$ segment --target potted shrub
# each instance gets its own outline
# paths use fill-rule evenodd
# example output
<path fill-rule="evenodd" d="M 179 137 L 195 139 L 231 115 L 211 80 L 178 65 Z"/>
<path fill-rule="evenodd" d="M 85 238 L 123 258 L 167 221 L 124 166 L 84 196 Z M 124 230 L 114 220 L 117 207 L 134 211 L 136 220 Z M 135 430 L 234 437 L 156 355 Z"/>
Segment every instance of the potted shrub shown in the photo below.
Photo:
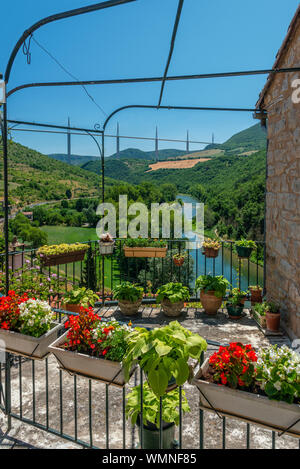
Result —
<path fill-rule="evenodd" d="M 176 266 L 181 267 L 183 265 L 186 258 L 186 255 L 178 253 L 174 255 L 173 256 L 173 261 Z"/>
<path fill-rule="evenodd" d="M 140 386 L 134 387 L 127 396 L 126 410 L 126 418 L 130 419 L 133 426 L 137 423 L 139 429 L 139 435 L 140 437 L 141 415 L 141 408 L 143 411 L 143 442 L 142 449 L 159 449 L 160 408 L 160 399 L 156 396 L 147 383 L 143 384 L 143 409 L 141 406 L 141 390 Z M 178 391 L 174 390 L 162 396 L 162 449 L 174 449 L 175 425 L 179 425 L 179 398 Z M 183 413 L 191 411 L 184 392 L 182 391 L 182 409 Z"/>
<path fill-rule="evenodd" d="M 249 286 L 249 288 L 251 295 L 251 301 L 253 304 L 258 303 L 262 303 L 262 293 L 263 289 L 258 285 L 254 286 Z"/>
<path fill-rule="evenodd" d="M 113 290 L 113 298 L 118 300 L 118 304 L 119 308 L 123 314 L 128 316 L 137 314 L 140 306 L 142 302 L 143 293 L 144 291 L 142 287 L 136 285 L 126 281 L 116 286 Z"/>
<path fill-rule="evenodd" d="M 238 343 L 232 343 L 228 346 L 222 347 L 203 363 L 193 382 L 200 389 L 200 407 L 207 410 L 216 411 L 224 416 L 229 416 L 264 426 L 277 431 L 283 431 L 288 429 L 287 433 L 300 438 L 299 406 L 300 402 L 300 376 L 299 372 L 300 356 L 287 347 L 270 346 L 266 349 L 260 349 L 257 355 L 251 346 Z"/>
<path fill-rule="evenodd" d="M 46 246 L 48 245 L 43 246 L 38 249 L 37 254 L 40 259 L 43 266 L 53 266 L 63 264 L 71 263 L 83 260 L 86 252 L 90 247 L 86 244 L 74 243 L 76 244 L 65 244 Z"/>
<path fill-rule="evenodd" d="M 279 331 L 280 323 L 280 311 L 279 307 L 280 306 L 275 303 L 271 302 L 265 302 L 265 303 L 266 325 L 268 330 L 273 332 L 277 332 Z"/>
<path fill-rule="evenodd" d="M 245 298 L 247 293 L 238 289 L 239 288 L 233 288 L 228 298 L 226 305 L 227 310 L 229 318 L 232 319 L 239 319 L 242 317 Z"/>
<path fill-rule="evenodd" d="M 189 300 L 190 296 L 188 287 L 184 286 L 180 283 L 171 282 L 160 287 L 157 291 L 157 297 L 156 302 L 160 303 L 166 316 L 175 317 L 179 316 L 184 306 L 184 302 Z"/>
<path fill-rule="evenodd" d="M 48 345 L 57 337 L 62 325 L 54 322 L 54 314 L 51 308 L 47 302 L 36 299 L 32 299 L 28 298 L 27 294 L 19 295 L 10 290 L 8 296 L 4 296 L 0 298 L 0 338 L 5 344 L 7 351 L 27 356 L 33 359 L 43 359 L 48 353 Z"/>
<path fill-rule="evenodd" d="M 69 371 L 82 375 L 98 379 L 108 383 L 112 383 L 116 385 L 124 385 L 125 381 L 121 362 L 126 354 L 127 344 L 127 337 L 131 330 L 129 326 L 119 324 L 117 321 L 102 321 L 100 316 L 95 313 L 92 308 L 82 308 L 78 316 L 70 316 L 69 320 L 65 323 L 65 327 L 69 329 L 48 348 L 55 356 L 60 366 Z M 131 376 L 132 369 L 127 373 Z"/>
<path fill-rule="evenodd" d="M 254 318 L 259 324 L 262 328 L 266 328 L 267 327 L 266 320 L 266 304 L 265 302 L 263 303 L 256 303 L 252 309 L 252 314 Z"/>
<path fill-rule="evenodd" d="M 162 240 L 147 239 L 137 238 L 130 238 L 125 241 L 123 249 L 124 251 L 125 257 L 153 257 L 162 258 L 166 257 L 167 250 L 167 246 L 166 241 Z"/>
<path fill-rule="evenodd" d="M 106 234 L 102 234 L 99 241 L 99 251 L 101 255 L 110 255 L 113 253 L 114 249 L 114 240 L 110 234 L 108 233 L 104 233 Z"/>
<path fill-rule="evenodd" d="M 64 295 L 63 299 L 64 305 L 63 303 L 63 308 L 67 311 L 78 313 L 80 312 L 80 307 L 88 308 L 90 306 L 94 306 L 95 302 L 99 300 L 99 296 L 90 290 L 83 287 L 81 288 L 76 288 L 71 290 Z"/>
<path fill-rule="evenodd" d="M 168 389 L 177 385 L 182 385 L 190 378 L 192 371 L 187 361 L 191 358 L 199 361 L 202 353 L 207 347 L 206 341 L 199 335 L 193 333 L 182 326 L 176 321 L 172 321 L 166 326 L 149 330 L 144 328 L 136 327 L 128 337 L 128 346 L 126 354 L 123 360 L 124 371 L 127 382 L 129 378 L 129 372 L 133 365 L 138 362 L 140 366 L 146 374 L 148 383 L 150 387 L 157 396 L 163 396 Z"/>
<path fill-rule="evenodd" d="M 210 315 L 215 315 L 221 306 L 224 297 L 229 283 L 227 279 L 222 276 L 201 275 L 196 281 L 195 286 L 196 290 L 200 290 L 200 300 L 206 313 Z"/>
<path fill-rule="evenodd" d="M 208 258 L 216 258 L 218 255 L 221 245 L 218 241 L 214 241 L 210 239 L 204 241 L 202 245 L 203 250 L 203 254 Z"/>
<path fill-rule="evenodd" d="M 237 252 L 239 258 L 250 258 L 250 256 L 252 252 L 252 250 L 256 248 L 256 246 L 255 242 L 251 240 L 242 239 L 240 240 L 235 242 L 235 245 Z"/>

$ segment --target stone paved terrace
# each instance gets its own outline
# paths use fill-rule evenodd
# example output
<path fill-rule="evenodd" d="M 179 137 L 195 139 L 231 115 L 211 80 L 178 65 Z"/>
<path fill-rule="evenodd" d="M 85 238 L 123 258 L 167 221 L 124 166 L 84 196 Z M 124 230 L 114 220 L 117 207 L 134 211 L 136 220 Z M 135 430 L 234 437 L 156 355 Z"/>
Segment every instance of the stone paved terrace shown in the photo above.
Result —
<path fill-rule="evenodd" d="M 246 309 L 245 317 L 238 321 L 231 321 L 221 309 L 216 317 L 208 317 L 201 309 L 186 308 L 179 319 L 184 326 L 208 339 L 225 343 L 236 341 L 251 343 L 256 347 L 275 343 L 291 345 L 287 335 L 266 337 L 258 328 Z M 0 411 L 0 449 L 37 448 L 79 448 L 76 444 L 14 419 L 12 419 L 12 430 L 5 436 L 6 420 Z M 183 417 L 183 448 L 199 448 L 199 399 L 198 392 L 194 386 L 188 385 L 184 387 L 192 411 Z M 93 445 L 105 448 L 105 384 L 93 381 Z M 122 390 L 111 386 L 109 392 L 110 448 L 122 448 Z M 59 375 L 56 360 L 49 356 L 49 408 L 51 409 L 50 426 L 59 429 Z M 63 371 L 63 429 L 65 433 L 74 435 L 73 378 Z M 88 380 L 77 376 L 78 390 L 78 437 L 88 442 L 88 409 L 87 404 Z M 214 413 L 204 412 L 204 448 L 222 448 L 222 422 Z M 45 362 L 35 362 L 36 386 L 36 422 L 45 423 Z M 246 448 L 246 423 L 236 420 L 226 418 L 226 448 Z M 171 319 L 165 317 L 160 309 L 147 306 L 141 308 L 137 318 L 125 318 L 132 321 L 133 325 L 154 326 L 167 324 Z M 25 360 L 22 365 L 23 385 L 23 415 L 32 418 L 32 363 Z M 272 431 L 251 426 L 250 443 L 252 448 L 269 449 L 272 445 Z M 18 413 L 19 391 L 19 378 L 17 368 L 12 367 L 12 410 Z M 280 438 L 276 437 L 276 448 L 299 448 L 299 443 L 297 439 L 285 435 Z M 133 442 L 137 444 L 139 434 L 126 423 L 126 444 L 129 448 Z M 103 317 L 112 317 L 124 321 L 124 317 L 115 307 L 100 309 Z M 209 353 L 213 350 L 214 346 L 209 346 Z M 134 386 L 134 377 L 129 384 Z"/>

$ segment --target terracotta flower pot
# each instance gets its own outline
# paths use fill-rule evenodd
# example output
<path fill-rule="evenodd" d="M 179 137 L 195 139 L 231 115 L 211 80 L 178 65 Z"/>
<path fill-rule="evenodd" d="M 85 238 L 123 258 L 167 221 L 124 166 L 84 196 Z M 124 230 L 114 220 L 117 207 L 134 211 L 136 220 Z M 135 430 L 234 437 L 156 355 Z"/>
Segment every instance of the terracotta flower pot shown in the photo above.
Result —
<path fill-rule="evenodd" d="M 216 249 L 205 247 L 203 253 L 207 258 L 214 258 L 218 257 L 219 249 Z"/>
<path fill-rule="evenodd" d="M 173 261 L 175 265 L 179 267 L 183 265 L 184 263 L 184 258 L 173 258 Z"/>
<path fill-rule="evenodd" d="M 131 302 L 127 300 L 119 300 L 118 303 L 119 308 L 124 315 L 126 316 L 130 316 L 138 314 L 138 310 L 142 302 L 142 298 L 141 298 L 135 302 Z"/>
<path fill-rule="evenodd" d="M 70 312 L 76 313 L 80 313 L 80 311 L 81 305 L 79 304 L 63 304 L 62 306 L 62 310 L 63 309 Z"/>
<path fill-rule="evenodd" d="M 262 303 L 262 290 L 252 289 L 250 287 L 251 297 L 251 303 L 253 304 L 258 303 Z"/>
<path fill-rule="evenodd" d="M 273 332 L 277 332 L 279 331 L 280 321 L 280 313 L 276 313 L 266 312 L 266 321 L 267 329 Z"/>
<path fill-rule="evenodd" d="M 164 299 L 163 299 L 161 304 L 165 315 L 171 317 L 176 317 L 180 316 L 181 312 L 184 307 L 184 301 L 176 302 L 177 303 L 172 303 L 166 298 Z"/>
<path fill-rule="evenodd" d="M 200 300 L 204 309 L 206 313 L 207 314 L 212 315 L 216 315 L 218 310 L 220 307 L 222 303 L 223 299 L 215 296 L 215 292 L 214 291 L 210 291 L 204 292 L 204 290 L 203 289 L 200 293 Z"/>

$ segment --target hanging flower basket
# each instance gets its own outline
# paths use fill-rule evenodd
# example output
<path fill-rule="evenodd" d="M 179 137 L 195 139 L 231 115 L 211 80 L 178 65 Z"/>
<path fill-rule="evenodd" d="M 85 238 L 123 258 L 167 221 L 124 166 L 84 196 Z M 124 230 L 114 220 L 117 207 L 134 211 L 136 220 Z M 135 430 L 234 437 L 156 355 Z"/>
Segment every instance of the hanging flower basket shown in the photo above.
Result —
<path fill-rule="evenodd" d="M 208 358 L 204 363 L 192 382 L 199 389 L 200 405 L 201 408 L 213 412 L 217 411 L 221 415 L 239 419 L 278 431 L 284 431 L 287 429 L 300 418 L 300 406 L 296 404 L 289 404 L 285 402 L 271 400 L 267 397 L 260 395 L 236 389 L 232 389 L 228 387 L 206 381 L 202 378 L 209 366 Z M 296 425 L 289 429 L 286 433 L 300 438 L 300 421 Z"/>
<path fill-rule="evenodd" d="M 217 241 L 214 241 L 210 239 L 204 241 L 202 246 L 203 250 L 203 254 L 208 258 L 214 258 L 218 257 L 220 246 L 221 248 L 221 244 Z"/>
<path fill-rule="evenodd" d="M 114 250 L 114 241 L 112 237 L 109 233 L 106 233 L 102 235 L 99 241 L 99 251 L 101 255 L 112 255 Z"/>
<path fill-rule="evenodd" d="M 45 246 L 41 247 L 37 252 L 43 266 L 54 266 L 58 265 L 83 261 L 86 251 L 89 249 L 89 245 L 79 244 L 63 245 Z"/>
<path fill-rule="evenodd" d="M 250 258 L 252 251 L 252 250 L 256 248 L 256 243 L 254 242 L 255 241 L 242 239 L 242 240 L 237 241 L 235 244 L 236 250 L 239 258 L 241 259 L 245 258 L 246 259 Z"/>
<path fill-rule="evenodd" d="M 173 261 L 174 263 L 177 267 L 181 267 L 184 264 L 186 256 L 179 254 L 175 254 L 173 257 Z"/>

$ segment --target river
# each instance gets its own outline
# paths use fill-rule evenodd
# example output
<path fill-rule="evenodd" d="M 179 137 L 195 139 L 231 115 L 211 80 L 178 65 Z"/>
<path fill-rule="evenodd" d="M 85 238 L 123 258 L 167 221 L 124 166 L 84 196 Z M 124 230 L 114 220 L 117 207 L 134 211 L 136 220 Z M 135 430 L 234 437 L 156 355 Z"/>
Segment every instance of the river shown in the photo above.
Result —
<path fill-rule="evenodd" d="M 232 285 L 234 287 L 240 286 L 241 290 L 247 290 L 248 286 L 257 284 L 263 286 L 263 268 L 253 263 L 246 260 L 240 261 L 236 255 L 232 253 L 230 248 L 224 247 L 220 249 L 218 257 L 214 260 L 205 258 L 200 249 L 191 250 L 190 253 L 194 261 L 194 268 L 195 276 L 197 277 L 202 274 L 224 275 Z M 196 204 L 198 201 L 189 195 L 180 194 L 176 197 L 184 202 Z M 194 204 L 191 217 L 194 217 L 196 212 L 196 208 Z M 190 238 L 194 237 L 195 233 L 187 233 L 186 236 Z M 240 281 L 239 278 L 239 271 L 240 273 Z"/>

